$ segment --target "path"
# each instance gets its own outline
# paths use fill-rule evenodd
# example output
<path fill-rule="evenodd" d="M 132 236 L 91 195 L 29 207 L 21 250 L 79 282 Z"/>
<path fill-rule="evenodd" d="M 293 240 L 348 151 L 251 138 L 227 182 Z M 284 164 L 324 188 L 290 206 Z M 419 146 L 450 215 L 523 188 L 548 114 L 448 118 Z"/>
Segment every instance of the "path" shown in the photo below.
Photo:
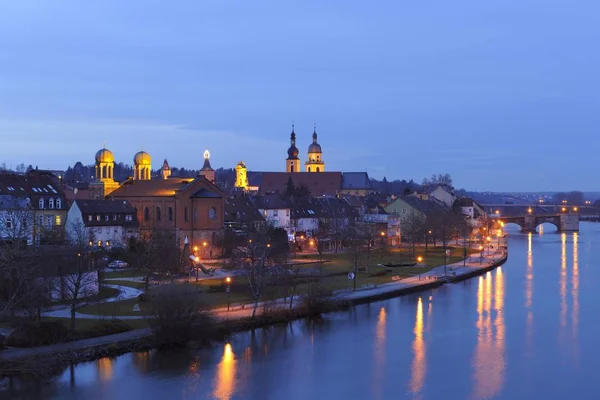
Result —
<path fill-rule="evenodd" d="M 94 338 L 62 343 L 54 345 L 31 348 L 12 348 L 0 351 L 0 360 L 5 361 L 13 360 L 26 357 L 30 357 L 74 351 L 93 347 L 139 339 L 151 336 L 152 332 L 149 328 L 145 328 L 122 333 Z"/>

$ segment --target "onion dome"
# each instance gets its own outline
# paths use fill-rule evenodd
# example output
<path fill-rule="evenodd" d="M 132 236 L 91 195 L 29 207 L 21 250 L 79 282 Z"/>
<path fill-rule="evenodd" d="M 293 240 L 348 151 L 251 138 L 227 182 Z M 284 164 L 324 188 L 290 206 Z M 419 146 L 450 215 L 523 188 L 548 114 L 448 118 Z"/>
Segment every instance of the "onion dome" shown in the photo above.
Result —
<path fill-rule="evenodd" d="M 295 144 L 296 144 L 296 135 L 294 131 L 294 127 L 292 125 L 292 131 L 290 137 L 291 141 L 291 145 L 288 150 L 288 159 L 298 159 L 299 151 Z"/>
<path fill-rule="evenodd" d="M 134 155 L 133 161 L 135 165 L 151 165 L 151 160 L 152 162 L 151 156 L 146 152 L 144 151 L 140 151 Z"/>
<path fill-rule="evenodd" d="M 313 143 L 309 146 L 308 153 L 322 153 L 322 149 L 320 145 L 317 141 L 317 137 L 316 128 L 313 133 Z"/>
<path fill-rule="evenodd" d="M 109 150 L 105 148 L 103 148 L 96 153 L 95 158 L 96 162 L 99 163 L 113 163 L 114 161 L 114 157 L 113 153 Z"/>

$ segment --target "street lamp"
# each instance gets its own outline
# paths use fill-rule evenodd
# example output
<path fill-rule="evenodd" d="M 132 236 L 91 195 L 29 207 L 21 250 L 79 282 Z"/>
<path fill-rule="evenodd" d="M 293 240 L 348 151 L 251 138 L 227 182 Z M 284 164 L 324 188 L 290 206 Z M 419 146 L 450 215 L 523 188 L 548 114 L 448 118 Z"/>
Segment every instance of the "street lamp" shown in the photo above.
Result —
<path fill-rule="evenodd" d="M 561 211 L 562 209 L 562 212 L 566 212 L 567 208 L 566 210 L 566 207 L 562 207 Z"/>
<path fill-rule="evenodd" d="M 227 284 L 226 288 L 227 298 L 227 311 L 230 311 L 230 293 L 231 277 L 227 276 L 225 280 L 226 284 Z"/>
<path fill-rule="evenodd" d="M 575 212 L 579 211 L 578 210 L 578 207 L 574 207 L 573 210 Z"/>
<path fill-rule="evenodd" d="M 423 258 L 422 256 L 418 256 L 417 258 L 417 262 L 420 264 L 421 262 L 422 264 Z"/>
<path fill-rule="evenodd" d="M 532 209 L 530 206 L 528 209 L 528 213 L 531 214 L 533 210 Z"/>

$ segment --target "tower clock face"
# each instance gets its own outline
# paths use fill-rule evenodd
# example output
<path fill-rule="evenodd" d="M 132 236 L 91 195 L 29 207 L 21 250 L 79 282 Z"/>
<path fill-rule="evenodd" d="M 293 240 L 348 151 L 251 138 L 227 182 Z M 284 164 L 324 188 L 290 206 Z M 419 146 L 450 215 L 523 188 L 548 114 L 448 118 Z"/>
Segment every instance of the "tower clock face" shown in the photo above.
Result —
<path fill-rule="evenodd" d="M 216 209 L 214 207 L 210 207 L 208 211 L 209 219 L 211 220 L 215 220 L 216 218 Z"/>

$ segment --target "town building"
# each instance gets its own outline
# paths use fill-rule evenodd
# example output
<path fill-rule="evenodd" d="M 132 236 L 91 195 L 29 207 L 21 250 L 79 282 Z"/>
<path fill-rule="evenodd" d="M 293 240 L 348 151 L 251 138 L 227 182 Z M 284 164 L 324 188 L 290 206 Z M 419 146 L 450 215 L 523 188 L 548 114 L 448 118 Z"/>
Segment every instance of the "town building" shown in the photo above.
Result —
<path fill-rule="evenodd" d="M 255 206 L 266 220 L 266 223 L 275 228 L 281 228 L 286 230 L 290 236 L 291 232 L 290 230 L 291 224 L 291 206 L 290 202 L 279 195 L 275 194 L 270 194 L 272 195 L 259 196 L 254 199 Z"/>
<path fill-rule="evenodd" d="M 0 198 L 16 200 L 4 203 L 13 205 L 18 204 L 21 199 L 27 199 L 29 203 L 28 208 L 31 221 L 30 227 L 31 231 L 32 243 L 55 243 L 61 241 L 67 208 L 66 196 L 58 177 L 46 171 L 31 170 L 26 175 L 6 174 L 0 175 Z"/>
<path fill-rule="evenodd" d="M 265 218 L 255 205 L 250 197 L 242 193 L 236 193 L 234 196 L 228 196 L 225 200 L 225 204 L 224 223 L 226 227 L 238 231 L 248 232 L 253 230 L 257 230 L 264 226 L 266 222 Z"/>
<path fill-rule="evenodd" d="M 131 239 L 137 237 L 139 224 L 135 208 L 127 200 L 103 200 L 75 200 L 69 209 L 65 226 L 66 238 L 71 244 L 78 245 L 86 244 L 99 247 L 126 247 Z"/>
<path fill-rule="evenodd" d="M 146 232 L 156 229 L 173 231 L 181 244 L 187 235 L 192 245 L 204 244 L 216 246 L 224 225 L 224 200 L 222 191 L 214 184 L 214 171 L 210 164 L 210 155 L 207 150 L 204 154 L 204 164 L 199 176 L 192 178 L 184 178 L 173 176 L 167 161 L 163 162 L 161 173 L 152 178 L 152 157 L 142 150 L 134 155 L 134 176 L 119 184 L 113 180 L 115 158 L 110 150 L 104 148 L 96 153 L 96 179 L 90 186 L 90 196 L 94 199 L 108 199 L 117 201 L 128 201 L 136 212 L 140 232 Z"/>

